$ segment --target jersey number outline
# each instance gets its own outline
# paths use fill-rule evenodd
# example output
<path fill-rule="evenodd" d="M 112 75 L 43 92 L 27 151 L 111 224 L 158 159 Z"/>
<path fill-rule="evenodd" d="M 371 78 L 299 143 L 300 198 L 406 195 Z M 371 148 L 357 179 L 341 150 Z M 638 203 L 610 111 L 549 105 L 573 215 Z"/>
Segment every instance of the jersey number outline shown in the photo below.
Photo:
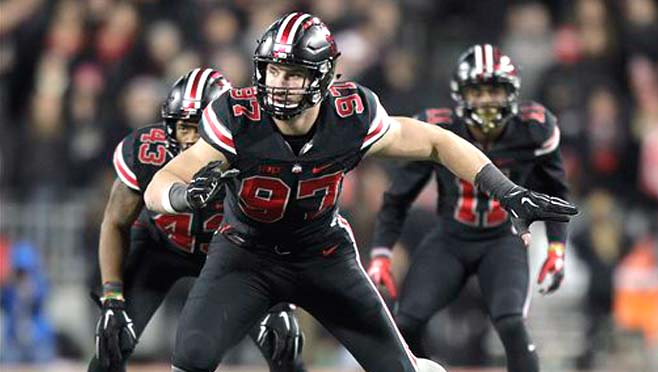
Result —
<path fill-rule="evenodd" d="M 157 166 L 161 166 L 166 160 L 166 136 L 164 130 L 160 128 L 153 128 L 147 133 L 141 134 L 140 139 L 141 143 L 138 150 L 138 160 L 144 164 L 151 164 Z"/>
<path fill-rule="evenodd" d="M 267 223 L 273 223 L 283 218 L 290 199 L 291 188 L 278 178 L 263 176 L 252 176 L 243 180 L 238 194 L 239 198 L 239 207 L 247 216 L 257 221 Z M 343 178 L 343 171 L 301 181 L 298 182 L 296 199 L 299 200 L 321 196 L 317 211 L 306 212 L 305 219 L 313 219 L 335 205 L 338 198 L 340 185 Z"/>
<path fill-rule="evenodd" d="M 330 94 L 334 97 L 340 97 L 335 99 L 335 106 L 337 114 L 342 118 L 346 118 L 353 115 L 354 113 L 361 114 L 364 110 L 364 105 L 362 100 L 358 93 L 354 93 L 349 95 L 344 96 L 339 90 L 352 90 L 357 88 L 356 84 L 349 82 L 342 82 L 340 83 L 336 83 L 329 87 Z"/>
<path fill-rule="evenodd" d="M 232 108 L 234 116 L 237 117 L 244 115 L 251 121 L 261 121 L 261 113 L 260 106 L 257 100 L 256 95 L 256 89 L 253 87 L 247 87 L 249 88 L 233 89 L 230 91 L 230 95 L 233 99 L 240 100 L 248 100 L 249 107 L 242 105 L 237 103 L 233 104 Z"/>
<path fill-rule="evenodd" d="M 472 226 L 485 227 L 494 227 L 502 224 L 508 219 L 508 213 L 503 209 L 498 200 L 493 199 L 485 193 L 480 192 L 474 185 L 461 179 L 456 179 L 459 195 L 455 209 L 454 218 L 461 223 Z M 485 202 L 487 207 L 483 210 L 478 208 L 479 202 Z"/>
<path fill-rule="evenodd" d="M 180 213 L 172 215 L 164 214 L 159 214 L 153 217 L 153 221 L 160 230 L 166 233 L 168 238 L 173 242 L 176 247 L 188 253 L 193 253 L 196 243 L 196 235 L 192 231 L 192 227 L 194 218 L 194 214 L 190 213 Z M 223 219 L 223 212 L 218 212 L 207 217 L 204 221 L 202 225 L 203 232 L 210 233 L 218 229 Z M 204 243 L 199 246 L 202 252 L 207 253 L 208 247 L 208 243 Z"/>

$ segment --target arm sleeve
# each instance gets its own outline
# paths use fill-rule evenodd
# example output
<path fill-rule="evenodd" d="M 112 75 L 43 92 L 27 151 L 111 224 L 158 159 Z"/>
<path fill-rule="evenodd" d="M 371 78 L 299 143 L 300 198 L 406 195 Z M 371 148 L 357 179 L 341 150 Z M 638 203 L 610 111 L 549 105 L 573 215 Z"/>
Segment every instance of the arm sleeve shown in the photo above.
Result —
<path fill-rule="evenodd" d="M 434 170 L 434 164 L 430 162 L 411 162 L 395 170 L 391 185 L 383 197 L 383 204 L 377 216 L 373 237 L 372 251 L 371 255 L 388 255 L 401 234 L 405 219 L 410 206 L 427 183 Z"/>

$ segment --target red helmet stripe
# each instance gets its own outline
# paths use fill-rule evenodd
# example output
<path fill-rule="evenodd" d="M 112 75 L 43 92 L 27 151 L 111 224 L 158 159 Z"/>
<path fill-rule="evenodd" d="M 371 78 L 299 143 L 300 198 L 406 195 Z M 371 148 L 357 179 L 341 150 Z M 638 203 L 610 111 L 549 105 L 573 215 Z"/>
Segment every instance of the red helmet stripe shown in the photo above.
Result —
<path fill-rule="evenodd" d="M 304 14 L 296 20 L 293 25 L 288 39 L 291 44 L 293 40 L 294 41 L 296 34 L 300 27 L 307 19 L 311 17 L 311 16 L 307 14 Z"/>
<path fill-rule="evenodd" d="M 187 83 L 184 92 L 183 103 L 186 108 L 194 108 L 193 100 L 194 102 L 194 96 L 192 92 L 194 90 L 196 90 L 196 84 L 198 84 L 198 78 L 201 78 L 199 73 L 201 69 L 196 67 L 190 74 L 187 80 Z"/>
<path fill-rule="evenodd" d="M 293 24 L 296 19 L 301 16 L 301 13 L 296 12 L 289 15 L 284 19 L 279 27 L 278 33 L 276 39 L 276 43 L 283 44 L 287 43 L 288 38 L 288 34 L 289 34 Z"/>
<path fill-rule="evenodd" d="M 194 99 L 194 108 L 200 109 L 201 105 L 201 102 L 203 98 L 203 93 L 208 77 L 214 70 L 207 68 L 202 73 L 197 75 L 201 77 L 195 80 L 197 80 L 192 88 L 191 94 Z"/>

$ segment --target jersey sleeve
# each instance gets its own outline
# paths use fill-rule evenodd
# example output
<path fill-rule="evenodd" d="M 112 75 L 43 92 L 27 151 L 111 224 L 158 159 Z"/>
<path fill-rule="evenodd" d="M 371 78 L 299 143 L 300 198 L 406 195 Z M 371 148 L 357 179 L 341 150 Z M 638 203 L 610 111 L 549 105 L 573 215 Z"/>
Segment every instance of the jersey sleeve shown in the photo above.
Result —
<path fill-rule="evenodd" d="M 534 155 L 538 157 L 552 153 L 558 149 L 560 142 L 560 130 L 555 115 L 539 103 L 531 102 L 520 105 L 519 110 L 519 116 L 528 126 L 529 133 L 535 146 Z"/>
<path fill-rule="evenodd" d="M 360 148 L 361 152 L 365 154 L 369 150 L 371 146 L 384 137 L 390 127 L 391 118 L 381 104 L 377 95 L 369 89 L 362 86 L 358 85 L 358 92 L 366 106 L 365 108 L 366 114 L 362 118 L 365 128 Z"/>
<path fill-rule="evenodd" d="M 383 197 L 383 204 L 377 216 L 373 237 L 371 255 L 385 255 L 390 254 L 390 250 L 400 237 L 406 216 L 411 205 L 427 183 L 434 170 L 434 163 L 428 162 L 409 162 L 394 171 L 391 185 L 385 193 Z"/>
<path fill-rule="evenodd" d="M 567 200 L 568 200 L 569 189 L 566 182 L 564 169 L 559 151 L 554 151 L 541 157 L 531 173 L 527 184 L 528 188 Z M 567 224 L 565 223 L 547 221 L 546 224 L 546 232 L 549 242 L 556 242 L 565 243 L 567 238 Z"/>
<path fill-rule="evenodd" d="M 429 108 L 420 112 L 412 117 L 416 119 L 430 124 L 438 125 L 442 127 L 446 127 L 453 123 L 453 113 L 452 109 L 448 108 Z"/>
<path fill-rule="evenodd" d="M 200 134 L 201 138 L 226 157 L 229 163 L 234 163 L 237 156 L 236 147 L 233 138 L 233 131 L 234 121 L 230 109 L 229 94 L 224 93 L 210 104 L 204 109 L 200 126 Z"/>
<path fill-rule="evenodd" d="M 537 158 L 537 162 L 530 175 L 527 184 L 528 188 L 567 200 L 569 192 L 561 156 L 559 151 L 560 133 L 556 117 L 548 110 L 541 105 L 534 103 L 521 107 L 520 115 L 527 120 L 535 145 L 534 154 Z M 549 242 L 556 242 L 565 243 L 567 239 L 567 224 L 558 222 L 546 222 L 546 233 Z"/>
<path fill-rule="evenodd" d="M 122 140 L 116 147 L 113 156 L 113 165 L 116 173 L 121 182 L 131 189 L 140 192 L 141 190 L 136 176 L 134 147 L 135 137 L 135 131 Z"/>

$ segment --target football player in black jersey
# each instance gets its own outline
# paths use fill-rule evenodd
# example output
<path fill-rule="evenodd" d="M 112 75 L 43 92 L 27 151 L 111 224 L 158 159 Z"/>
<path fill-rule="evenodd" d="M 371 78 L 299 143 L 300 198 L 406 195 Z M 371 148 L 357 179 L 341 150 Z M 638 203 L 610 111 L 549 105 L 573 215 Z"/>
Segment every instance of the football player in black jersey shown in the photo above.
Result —
<path fill-rule="evenodd" d="M 432 160 L 446 165 L 460 176 L 499 197 L 506 208 L 515 211 L 521 228 L 536 219 L 556 219 L 566 221 L 577 209 L 568 203 L 526 190 L 512 183 L 479 151 L 466 141 L 446 130 L 411 119 L 389 117 L 373 92 L 355 83 L 334 81 L 338 50 L 329 30 L 317 17 L 296 11 L 276 20 L 260 39 L 254 57 L 254 86 L 226 92 L 205 109 L 200 127 L 202 140 L 174 159 L 156 174 L 145 192 L 146 207 L 159 212 L 184 212 L 202 205 L 206 197 L 222 183 L 227 186 L 223 222 L 209 249 L 207 260 L 182 312 L 172 362 L 174 371 L 197 372 L 214 370 L 221 361 L 225 352 L 247 332 L 260 314 L 275 303 L 288 300 L 306 309 L 343 343 L 364 369 L 370 372 L 444 371 L 442 367 L 426 359 L 416 359 L 408 349 L 376 288 L 361 265 L 349 223 L 338 213 L 337 200 L 344 177 L 366 154 Z M 215 169 L 200 179 L 193 174 L 204 166 Z M 522 204 L 521 199 L 532 201 L 532 206 Z M 216 293 L 229 293 L 233 296 L 220 296 Z"/>
<path fill-rule="evenodd" d="M 399 237 L 408 209 L 432 175 L 436 175 L 439 198 L 437 210 L 441 222 L 425 238 L 414 255 L 402 289 L 396 314 L 396 322 L 415 355 L 427 356 L 420 340 L 426 324 L 432 316 L 456 298 L 469 276 L 477 276 L 490 316 L 506 350 L 509 372 L 530 372 L 539 370 L 537 357 L 524 323 L 529 304 L 528 257 L 524 242 L 513 234 L 509 215 L 498 200 L 468 180 L 457 177 L 443 166 L 428 162 L 411 162 L 397 170 L 379 213 L 373 239 L 369 274 L 375 283 L 386 287 L 391 296 L 397 294 L 390 268 L 392 247 Z M 484 44 L 471 47 L 460 57 L 451 84 L 452 95 L 457 104 L 455 108 L 433 108 L 422 111 L 417 117 L 454 133 L 479 147 L 512 181 L 566 199 L 568 191 L 559 150 L 560 132 L 553 114 L 541 105 L 533 102 L 517 103 L 520 80 L 513 62 L 495 46 Z M 558 288 L 564 276 L 564 255 L 567 223 L 547 221 L 548 253 L 538 277 L 541 293 L 550 293 Z"/>
<path fill-rule="evenodd" d="M 184 277 L 197 277 L 205 260 L 205 254 L 212 235 L 222 221 L 223 215 L 222 195 L 218 195 L 207 207 L 190 213 L 168 214 L 151 213 L 143 207 L 142 192 L 155 173 L 177 154 L 191 147 L 198 139 L 198 123 L 202 111 L 211 101 L 230 88 L 230 84 L 218 70 L 197 68 L 182 76 L 174 85 L 162 107 L 162 122 L 137 129 L 120 142 L 115 151 L 113 162 L 117 175 L 106 208 L 101 230 L 99 249 L 99 258 L 103 287 L 101 302 L 102 312 L 97 324 L 96 335 L 96 354 L 89 366 L 89 372 L 112 371 L 124 371 L 126 361 L 144 328 L 175 282 Z M 301 350 L 301 335 L 292 305 L 283 304 L 275 306 L 250 334 L 258 344 L 272 371 L 285 372 L 304 371 L 299 358 Z"/>

